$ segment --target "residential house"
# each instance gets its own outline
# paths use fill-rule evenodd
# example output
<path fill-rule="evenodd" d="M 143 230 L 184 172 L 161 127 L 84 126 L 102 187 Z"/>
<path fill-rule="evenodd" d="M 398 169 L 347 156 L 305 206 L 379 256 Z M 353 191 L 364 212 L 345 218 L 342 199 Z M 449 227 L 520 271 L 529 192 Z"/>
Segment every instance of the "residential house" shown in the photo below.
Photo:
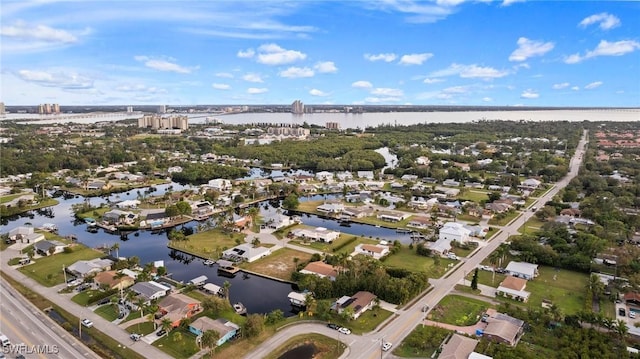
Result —
<path fill-rule="evenodd" d="M 497 313 L 494 317 L 489 317 L 487 320 L 487 325 L 483 331 L 483 337 L 495 342 L 502 343 L 512 346 L 515 346 L 523 334 L 524 321 L 517 319 L 501 313 Z"/>
<path fill-rule="evenodd" d="M 437 359 L 468 359 L 470 354 L 473 352 L 479 340 L 477 340 L 454 333 L 454 334 L 450 336 L 447 342 L 443 345 L 440 353 Z"/>
<path fill-rule="evenodd" d="M 232 183 L 230 180 L 219 178 L 215 179 L 213 179 L 208 181 L 207 186 L 208 187 L 214 190 L 221 192 L 229 190 L 232 188 Z"/>
<path fill-rule="evenodd" d="M 292 225 L 294 222 L 291 217 L 280 213 L 276 213 L 274 214 L 268 215 L 263 218 L 264 227 L 271 229 L 276 230 Z"/>
<path fill-rule="evenodd" d="M 380 244 L 373 245 L 369 244 L 360 244 L 355 247 L 354 254 L 361 254 L 366 255 L 378 259 L 382 258 L 390 252 L 390 248 L 388 246 Z"/>
<path fill-rule="evenodd" d="M 460 191 L 458 188 L 449 188 L 440 186 L 436 186 L 435 191 L 444 194 L 445 197 L 450 198 L 455 197 L 459 195 Z M 458 186 L 453 186 L 456 187 Z"/>
<path fill-rule="evenodd" d="M 411 218 L 407 224 L 407 227 L 417 228 L 420 229 L 427 229 L 431 227 L 433 223 L 431 219 L 432 218 L 420 216 L 415 216 Z"/>
<path fill-rule="evenodd" d="M 64 243 L 58 241 L 52 240 L 51 241 L 47 240 L 42 240 L 34 243 L 34 248 L 37 254 L 44 256 L 52 255 L 62 253 L 68 245 Z"/>
<path fill-rule="evenodd" d="M 44 240 L 45 238 L 43 234 L 36 233 L 34 228 L 29 226 L 18 226 L 18 227 L 11 229 L 8 234 L 11 241 L 18 241 L 31 243 L 36 242 L 40 240 Z"/>
<path fill-rule="evenodd" d="M 447 179 L 441 183 L 445 186 L 455 187 L 459 187 L 460 186 L 460 182 L 456 181 L 452 179 Z"/>
<path fill-rule="evenodd" d="M 307 229 L 305 228 L 301 229 L 297 229 L 291 232 L 295 237 L 302 238 L 306 240 L 318 241 L 321 242 L 330 243 L 339 238 L 340 232 L 327 230 L 326 228 L 322 227 L 318 227 L 314 229 Z"/>
<path fill-rule="evenodd" d="M 396 211 L 381 211 L 377 213 L 376 218 L 388 222 L 399 222 L 410 217 L 410 214 L 402 212 Z"/>
<path fill-rule="evenodd" d="M 426 200 L 422 198 L 418 198 L 420 199 L 413 199 L 406 205 L 411 208 L 421 210 L 427 210 L 432 207 L 433 203 L 431 200 Z M 437 202 L 436 198 L 434 200 Z"/>
<path fill-rule="evenodd" d="M 208 317 L 200 317 L 189 325 L 189 331 L 199 337 L 209 330 L 217 332 L 219 337 L 218 341 L 216 342 L 216 346 L 221 346 L 239 333 L 240 327 L 236 324 L 225 319 L 219 318 L 214 320 Z"/>
<path fill-rule="evenodd" d="M 358 218 L 363 218 L 369 216 L 373 214 L 373 209 L 368 207 L 345 207 L 343 211 L 342 210 L 342 215 L 343 217 Z"/>
<path fill-rule="evenodd" d="M 177 327 L 180 323 L 182 319 L 189 318 L 201 310 L 201 302 L 183 294 L 179 293 L 173 293 L 161 299 L 158 304 L 160 312 L 171 321 L 172 327 Z"/>
<path fill-rule="evenodd" d="M 147 301 L 155 300 L 165 296 L 168 294 L 171 288 L 161 284 L 154 281 L 150 281 L 146 282 L 139 282 L 134 284 L 131 288 L 132 291 Z"/>
<path fill-rule="evenodd" d="M 418 180 L 418 176 L 416 175 L 406 174 L 401 177 L 402 180 L 407 181 L 414 182 Z"/>
<path fill-rule="evenodd" d="M 328 264 L 321 261 L 314 261 L 316 262 L 311 262 L 306 265 L 299 273 L 306 274 L 310 274 L 315 275 L 321 278 L 328 278 L 333 281 L 337 277 L 339 272 L 337 267 Z"/>
<path fill-rule="evenodd" d="M 372 171 L 357 171 L 357 176 L 358 178 L 362 178 L 370 180 L 373 180 L 374 178 L 374 172 Z"/>
<path fill-rule="evenodd" d="M 192 203 L 191 202 L 191 206 L 192 214 L 193 216 L 202 218 L 207 217 L 213 214 L 214 212 L 214 206 L 208 201 L 197 201 Z"/>
<path fill-rule="evenodd" d="M 325 203 L 315 208 L 317 209 L 315 210 L 321 213 L 329 215 L 333 215 L 341 213 L 344 209 L 344 205 L 339 203 Z"/>
<path fill-rule="evenodd" d="M 225 290 L 221 287 L 212 283 L 207 283 L 202 286 L 202 289 L 206 292 L 210 294 L 217 295 L 223 295 L 224 291 Z"/>
<path fill-rule="evenodd" d="M 454 166 L 460 169 L 465 172 L 469 172 L 471 170 L 470 165 L 466 163 L 462 163 L 454 162 L 453 165 Z"/>
<path fill-rule="evenodd" d="M 511 261 L 505 269 L 506 273 L 512 276 L 525 279 L 530 280 L 534 279 L 538 274 L 538 265 L 525 262 L 519 262 Z"/>
<path fill-rule="evenodd" d="M 437 241 L 433 242 L 429 242 L 428 246 L 430 250 L 431 250 L 440 254 L 443 255 L 447 253 L 451 250 L 451 240 L 446 238 L 439 238 Z"/>
<path fill-rule="evenodd" d="M 193 285 L 199 287 L 203 286 L 206 282 L 208 278 L 207 276 L 203 275 L 202 275 L 195 278 L 191 279 L 188 283 Z"/>
<path fill-rule="evenodd" d="M 271 254 L 271 249 L 264 247 L 254 247 L 249 244 L 241 244 L 239 245 L 224 251 L 222 254 L 223 258 L 236 262 L 243 261 L 252 262 L 259 259 L 267 256 Z"/>
<path fill-rule="evenodd" d="M 416 157 L 415 163 L 418 165 L 429 165 L 431 162 L 429 158 L 425 156 L 421 156 L 417 158 Z"/>
<path fill-rule="evenodd" d="M 74 263 L 66 268 L 67 272 L 78 277 L 82 277 L 83 278 L 100 272 L 106 270 L 110 270 L 114 262 L 108 259 L 101 259 L 97 258 L 92 260 L 81 260 Z"/>
<path fill-rule="evenodd" d="M 527 180 L 522 181 L 518 187 L 519 188 L 525 190 L 531 190 L 531 191 L 535 190 L 540 186 L 542 182 L 536 179 L 531 178 L 525 179 Z"/>
<path fill-rule="evenodd" d="M 485 208 L 493 213 L 503 213 L 508 211 L 512 208 L 509 204 L 503 203 L 499 203 L 491 202 L 493 203 L 489 203 L 485 204 Z"/>
<path fill-rule="evenodd" d="M 325 181 L 329 181 L 333 179 L 334 175 L 332 172 L 324 171 L 320 171 L 322 172 L 317 172 L 315 175 L 316 180 L 320 181 L 321 182 Z"/>
<path fill-rule="evenodd" d="M 500 284 L 496 291 L 496 294 L 499 295 L 523 302 L 527 302 L 531 293 L 526 291 L 525 290 L 528 280 L 512 276 L 507 276 Z"/>
<path fill-rule="evenodd" d="M 345 309 L 349 308 L 352 312 L 352 318 L 355 319 L 359 318 L 366 310 L 372 309 L 375 304 L 377 297 L 372 293 L 365 291 L 360 291 L 351 296 L 344 296 L 340 298 L 335 302 L 331 309 L 335 309 L 338 313 L 342 313 Z"/>
<path fill-rule="evenodd" d="M 343 171 L 345 172 L 340 172 L 336 173 L 336 178 L 341 181 L 348 181 L 353 180 L 353 175 L 352 173 L 348 171 Z"/>
<path fill-rule="evenodd" d="M 463 226 L 461 223 L 455 222 L 447 222 L 440 228 L 439 235 L 439 239 L 452 241 L 456 241 L 460 243 L 468 242 L 471 231 Z"/>
<path fill-rule="evenodd" d="M 104 271 L 97 274 L 93 279 L 94 283 L 98 286 L 104 285 L 111 289 L 122 290 L 131 286 L 134 285 L 135 281 L 134 279 L 126 275 L 124 275 L 113 270 L 109 271 Z"/>
<path fill-rule="evenodd" d="M 119 209 L 128 209 L 137 208 L 140 204 L 141 202 L 138 200 L 127 200 L 119 202 L 115 206 Z"/>
<path fill-rule="evenodd" d="M 115 209 L 104 213 L 103 218 L 102 216 L 103 221 L 113 225 L 126 224 L 133 224 L 138 217 L 137 215 L 132 212 Z"/>

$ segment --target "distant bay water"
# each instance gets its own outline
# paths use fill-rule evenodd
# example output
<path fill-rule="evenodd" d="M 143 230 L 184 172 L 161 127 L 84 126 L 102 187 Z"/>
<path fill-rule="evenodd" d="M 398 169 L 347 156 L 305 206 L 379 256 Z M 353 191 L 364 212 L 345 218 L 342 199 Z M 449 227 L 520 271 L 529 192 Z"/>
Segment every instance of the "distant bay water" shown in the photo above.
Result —
<path fill-rule="evenodd" d="M 613 121 L 640 121 L 640 109 L 572 109 L 564 110 L 459 111 L 421 112 L 367 112 L 359 114 L 349 113 L 315 113 L 296 115 L 289 113 L 236 113 L 232 114 L 206 113 L 195 113 L 187 114 L 190 123 L 195 124 L 216 120 L 224 124 L 238 125 L 257 124 L 277 124 L 300 125 L 306 122 L 311 125 L 325 126 L 329 122 L 339 123 L 341 128 L 358 128 L 375 127 L 381 125 L 396 125 L 401 126 L 430 123 L 465 123 L 483 120 L 540 121 L 569 121 L 573 122 L 588 121 L 594 122 Z M 46 124 L 63 123 L 82 123 L 86 124 L 100 122 L 139 118 L 143 113 L 130 114 L 120 113 L 110 114 L 81 114 L 46 116 L 27 114 L 7 114 L 2 120 L 26 120 L 30 123 Z"/>

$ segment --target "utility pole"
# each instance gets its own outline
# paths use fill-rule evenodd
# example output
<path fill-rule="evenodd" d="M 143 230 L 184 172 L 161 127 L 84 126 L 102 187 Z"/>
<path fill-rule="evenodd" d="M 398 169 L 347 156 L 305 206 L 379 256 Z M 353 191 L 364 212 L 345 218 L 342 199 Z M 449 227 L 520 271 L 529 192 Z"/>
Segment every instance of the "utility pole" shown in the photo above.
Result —
<path fill-rule="evenodd" d="M 64 280 L 66 284 L 67 282 L 66 272 L 65 270 L 65 266 L 63 263 L 62 268 L 63 274 L 64 276 Z"/>

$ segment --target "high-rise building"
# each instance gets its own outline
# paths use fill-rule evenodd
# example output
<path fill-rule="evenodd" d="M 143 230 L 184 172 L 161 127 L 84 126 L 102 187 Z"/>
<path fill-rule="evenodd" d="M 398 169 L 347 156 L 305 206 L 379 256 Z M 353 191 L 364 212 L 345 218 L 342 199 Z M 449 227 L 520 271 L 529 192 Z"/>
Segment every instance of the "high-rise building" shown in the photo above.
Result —
<path fill-rule="evenodd" d="M 166 105 L 160 105 L 158 108 L 157 113 L 163 114 L 167 112 Z"/>
<path fill-rule="evenodd" d="M 338 130 L 341 128 L 339 122 L 326 122 L 325 126 L 327 129 Z"/>
<path fill-rule="evenodd" d="M 133 106 L 127 106 L 126 112 L 130 114 L 133 113 Z"/>
<path fill-rule="evenodd" d="M 38 113 L 41 114 L 59 114 L 60 112 L 60 108 L 58 104 L 40 104 L 38 108 Z"/>
<path fill-rule="evenodd" d="M 304 104 L 299 100 L 295 100 L 292 104 L 291 112 L 294 114 L 303 114 L 304 112 Z"/>
<path fill-rule="evenodd" d="M 5 115 L 6 111 L 4 102 L 0 102 L 0 115 Z"/>
<path fill-rule="evenodd" d="M 178 129 L 183 131 L 188 129 L 188 116 L 177 116 L 163 117 L 156 114 L 148 114 L 138 119 L 138 128 L 165 129 Z"/>

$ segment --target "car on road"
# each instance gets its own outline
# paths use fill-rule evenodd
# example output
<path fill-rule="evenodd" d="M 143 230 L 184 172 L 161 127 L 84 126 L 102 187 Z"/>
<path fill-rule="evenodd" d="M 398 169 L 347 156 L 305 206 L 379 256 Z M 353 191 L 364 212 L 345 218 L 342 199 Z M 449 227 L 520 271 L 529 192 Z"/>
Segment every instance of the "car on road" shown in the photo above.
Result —
<path fill-rule="evenodd" d="M 350 329 L 349 329 L 345 327 L 342 327 L 338 329 L 339 332 L 346 335 L 352 334 L 351 333 Z"/>
<path fill-rule="evenodd" d="M 155 334 L 159 337 L 160 337 L 166 334 L 167 332 L 167 331 L 163 329 L 159 331 Z"/>
<path fill-rule="evenodd" d="M 340 328 L 341 327 L 333 323 L 328 323 L 327 326 L 328 327 L 335 330 L 339 330 Z"/>
<path fill-rule="evenodd" d="M 130 336 L 130 338 L 134 341 L 139 341 L 141 339 L 141 335 L 136 333 L 132 333 Z"/>
<path fill-rule="evenodd" d="M 424 305 L 422 308 L 422 312 L 428 312 L 430 308 L 428 305 Z"/>
<path fill-rule="evenodd" d="M 392 345 L 392 343 L 388 342 L 384 342 L 382 345 L 382 349 L 383 351 L 387 351 L 391 349 Z"/>
<path fill-rule="evenodd" d="M 94 327 L 93 326 L 93 322 L 90 320 L 85 318 L 81 321 L 82 325 L 88 328 Z"/>

